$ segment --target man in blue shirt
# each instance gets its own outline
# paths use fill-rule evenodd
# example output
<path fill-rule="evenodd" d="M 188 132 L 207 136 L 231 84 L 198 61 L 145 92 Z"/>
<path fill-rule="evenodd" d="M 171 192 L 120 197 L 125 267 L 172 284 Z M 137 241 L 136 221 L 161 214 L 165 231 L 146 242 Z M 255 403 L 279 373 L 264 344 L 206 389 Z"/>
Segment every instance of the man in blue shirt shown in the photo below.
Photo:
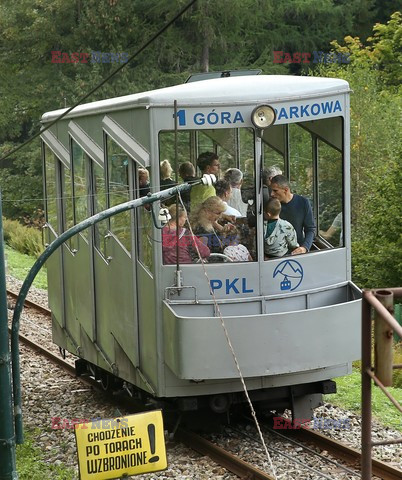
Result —
<path fill-rule="evenodd" d="M 292 251 L 292 255 L 304 253 L 308 252 L 312 245 L 315 235 L 315 224 L 310 203 L 308 199 L 297 194 L 293 194 L 290 188 L 290 184 L 287 178 L 282 175 L 277 175 L 271 179 L 271 196 L 278 199 L 281 203 L 281 218 L 291 223 L 296 231 L 297 236 L 297 240 L 300 246 Z"/>

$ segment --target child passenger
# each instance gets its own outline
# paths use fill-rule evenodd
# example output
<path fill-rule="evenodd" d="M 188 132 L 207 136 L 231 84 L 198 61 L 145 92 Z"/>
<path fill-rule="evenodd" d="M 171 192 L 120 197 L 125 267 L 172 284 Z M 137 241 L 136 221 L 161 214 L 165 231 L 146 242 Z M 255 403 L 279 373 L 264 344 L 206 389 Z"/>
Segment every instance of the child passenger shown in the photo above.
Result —
<path fill-rule="evenodd" d="M 223 254 L 229 257 L 234 262 L 240 262 L 253 261 L 252 257 L 247 249 L 244 245 L 240 243 L 240 235 L 236 229 L 235 231 L 228 236 L 225 243 L 229 245 L 223 250 Z"/>
<path fill-rule="evenodd" d="M 179 263 L 186 264 L 193 263 L 198 257 L 197 246 L 201 258 L 210 257 L 210 249 L 199 239 L 191 234 L 184 226 L 187 220 L 186 212 L 180 207 L 177 209 L 175 203 L 169 207 L 169 211 L 171 218 L 168 223 L 162 230 L 162 242 L 163 264 L 175 264 L 177 260 L 177 243 L 179 246 L 178 252 L 179 258 Z"/>
<path fill-rule="evenodd" d="M 264 216 L 265 220 L 264 225 L 264 251 L 265 257 L 281 257 L 291 253 L 291 251 L 298 247 L 296 231 L 290 223 L 280 218 L 281 204 L 279 200 L 271 197 L 268 201 L 264 203 Z"/>

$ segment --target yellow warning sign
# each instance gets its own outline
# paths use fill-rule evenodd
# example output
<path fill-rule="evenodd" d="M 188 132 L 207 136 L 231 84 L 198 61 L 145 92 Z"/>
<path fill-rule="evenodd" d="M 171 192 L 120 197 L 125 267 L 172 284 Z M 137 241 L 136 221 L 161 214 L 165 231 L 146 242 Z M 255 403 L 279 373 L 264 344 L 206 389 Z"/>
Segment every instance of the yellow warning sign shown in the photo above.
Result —
<path fill-rule="evenodd" d="M 125 475 L 134 475 L 167 469 L 167 464 L 162 413 L 160 410 L 111 419 L 96 420 L 85 423 L 75 425 L 75 432 L 77 447 L 80 476 L 81 480 L 106 480 L 119 478 Z"/>

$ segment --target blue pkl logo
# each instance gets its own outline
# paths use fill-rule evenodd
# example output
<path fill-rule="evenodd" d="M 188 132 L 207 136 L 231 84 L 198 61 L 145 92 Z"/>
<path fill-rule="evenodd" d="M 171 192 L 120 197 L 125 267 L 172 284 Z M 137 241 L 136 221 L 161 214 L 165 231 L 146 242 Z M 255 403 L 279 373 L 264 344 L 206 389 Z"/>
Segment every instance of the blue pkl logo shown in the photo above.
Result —
<path fill-rule="evenodd" d="M 295 260 L 285 260 L 280 263 L 276 267 L 273 274 L 273 278 L 278 277 L 280 280 L 280 290 L 285 291 L 293 291 L 298 288 L 301 283 L 303 279 L 303 269 L 300 263 Z"/>
<path fill-rule="evenodd" d="M 214 279 L 210 280 L 210 287 L 213 292 L 220 290 L 224 290 L 227 295 L 231 293 L 235 294 L 246 293 L 251 293 L 255 291 L 251 288 L 247 288 L 247 279 L 244 277 L 242 278 L 226 279 L 222 280 L 218 279 Z"/>

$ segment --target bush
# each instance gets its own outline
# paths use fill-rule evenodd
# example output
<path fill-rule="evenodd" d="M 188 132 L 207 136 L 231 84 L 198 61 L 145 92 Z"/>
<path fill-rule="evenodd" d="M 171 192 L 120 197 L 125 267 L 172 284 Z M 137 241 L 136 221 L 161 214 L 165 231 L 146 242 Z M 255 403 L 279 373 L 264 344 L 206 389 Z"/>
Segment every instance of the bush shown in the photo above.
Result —
<path fill-rule="evenodd" d="M 38 258 L 44 249 L 42 243 L 42 236 L 40 231 L 34 228 L 21 225 L 18 221 L 11 220 L 3 218 L 4 239 L 8 246 L 21 253 Z"/>

